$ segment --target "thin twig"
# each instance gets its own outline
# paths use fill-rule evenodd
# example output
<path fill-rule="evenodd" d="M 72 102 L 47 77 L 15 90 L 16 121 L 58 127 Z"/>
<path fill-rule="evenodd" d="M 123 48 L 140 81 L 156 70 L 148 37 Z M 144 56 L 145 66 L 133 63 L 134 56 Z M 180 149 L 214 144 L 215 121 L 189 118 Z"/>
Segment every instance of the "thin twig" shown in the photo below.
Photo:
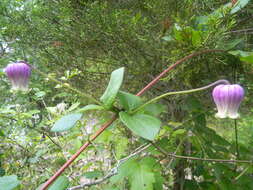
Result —
<path fill-rule="evenodd" d="M 176 155 L 179 149 L 183 143 L 185 138 L 181 139 L 181 140 L 178 145 L 176 149 L 173 154 Z M 171 165 L 174 160 L 175 157 L 172 157 L 167 166 L 166 167 L 166 168 L 170 168 Z"/>
<path fill-rule="evenodd" d="M 133 153 L 126 157 L 118 161 L 117 166 L 113 168 L 103 177 L 99 179 L 92 182 L 86 183 L 76 186 L 68 188 L 68 190 L 73 190 L 80 189 L 82 188 L 91 186 L 103 183 L 105 181 L 113 176 L 118 174 L 119 167 L 124 163 L 130 159 L 136 156 L 141 153 L 145 150 L 151 146 L 151 144 L 145 144 L 147 145 L 143 145 L 137 148 Z"/>
<path fill-rule="evenodd" d="M 167 153 L 165 150 L 158 146 L 154 143 L 151 144 L 160 152 L 165 156 L 168 157 L 178 158 L 183 159 L 196 160 L 201 161 L 214 162 L 231 163 L 248 163 L 253 164 L 253 160 L 231 160 L 219 159 L 207 158 L 203 158 L 187 156 L 176 155 L 173 153 Z"/>
<path fill-rule="evenodd" d="M 249 28 L 245 29 L 237 30 L 226 32 L 229 33 L 241 33 L 251 31 L 253 31 L 253 28 Z"/>

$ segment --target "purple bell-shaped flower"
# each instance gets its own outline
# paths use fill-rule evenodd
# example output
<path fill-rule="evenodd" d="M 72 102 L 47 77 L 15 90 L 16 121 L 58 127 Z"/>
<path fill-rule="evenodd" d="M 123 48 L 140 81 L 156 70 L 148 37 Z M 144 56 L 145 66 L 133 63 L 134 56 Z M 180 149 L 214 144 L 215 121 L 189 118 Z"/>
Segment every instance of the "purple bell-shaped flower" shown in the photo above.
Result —
<path fill-rule="evenodd" d="M 17 90 L 26 91 L 28 90 L 28 86 L 29 80 L 31 73 L 31 67 L 26 63 L 28 62 L 23 61 L 19 61 L 15 63 L 12 63 L 8 64 L 4 70 L 4 71 L 7 75 L 10 81 L 11 81 L 12 87 L 13 90 Z"/>
<path fill-rule="evenodd" d="M 243 99 L 244 95 L 244 90 L 241 86 L 237 84 L 232 84 L 234 85 L 219 85 L 214 88 L 212 93 L 214 101 L 217 107 L 218 111 L 218 112 L 216 115 L 216 117 L 223 118 L 229 117 L 230 118 L 235 119 L 239 117 L 238 111 L 240 104 Z"/>

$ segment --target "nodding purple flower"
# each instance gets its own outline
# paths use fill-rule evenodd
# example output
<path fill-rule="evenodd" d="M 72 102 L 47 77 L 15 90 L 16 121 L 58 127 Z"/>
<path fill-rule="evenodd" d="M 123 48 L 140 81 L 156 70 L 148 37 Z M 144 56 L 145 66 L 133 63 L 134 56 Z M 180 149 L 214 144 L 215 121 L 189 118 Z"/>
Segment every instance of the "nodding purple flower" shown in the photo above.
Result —
<path fill-rule="evenodd" d="M 237 84 L 232 84 L 234 85 L 219 85 L 214 88 L 212 93 L 214 101 L 217 107 L 218 111 L 218 112 L 216 115 L 216 117 L 223 118 L 229 117 L 230 118 L 235 119 L 239 117 L 238 111 L 240 104 L 243 99 L 244 95 L 244 90 L 241 86 Z"/>
<path fill-rule="evenodd" d="M 7 75 L 9 79 L 10 80 L 12 85 L 12 89 L 15 90 L 27 91 L 28 89 L 28 84 L 31 73 L 31 67 L 26 63 L 28 62 L 23 61 L 19 61 L 15 63 L 12 63 L 8 64 L 4 70 L 4 71 Z"/>

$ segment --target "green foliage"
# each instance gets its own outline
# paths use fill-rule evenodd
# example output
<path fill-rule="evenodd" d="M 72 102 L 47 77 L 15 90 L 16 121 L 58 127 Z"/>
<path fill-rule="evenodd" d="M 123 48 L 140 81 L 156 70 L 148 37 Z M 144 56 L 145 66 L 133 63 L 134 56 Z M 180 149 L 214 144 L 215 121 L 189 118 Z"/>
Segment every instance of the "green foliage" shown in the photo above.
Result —
<path fill-rule="evenodd" d="M 153 190 L 151 189 L 159 190 L 164 179 L 163 178 L 157 171 L 159 171 L 160 167 L 153 158 L 149 157 L 146 157 L 140 161 L 133 159 L 128 161 L 121 166 L 118 175 L 112 178 L 112 183 L 117 183 L 121 181 L 125 178 L 128 178 L 130 186 L 130 188 L 128 189 L 135 190 L 141 189 L 146 190 Z"/>
<path fill-rule="evenodd" d="M 151 141 L 154 140 L 159 131 L 161 124 L 160 120 L 152 116 L 144 114 L 139 114 L 129 115 L 128 113 L 124 112 L 120 112 L 119 115 L 121 120 L 133 133 Z"/>
<path fill-rule="evenodd" d="M 93 171 L 89 172 L 86 172 L 82 175 L 85 177 L 89 179 L 98 178 L 98 177 L 102 177 L 103 173 L 100 171 Z"/>
<path fill-rule="evenodd" d="M 20 183 L 20 181 L 18 180 L 16 175 L 12 175 L 10 176 L 6 176 L 0 177 L 0 186 L 2 190 L 11 190 L 18 186 Z"/>
<path fill-rule="evenodd" d="M 47 189 L 52 190 L 65 190 L 67 189 L 69 185 L 69 181 L 67 177 L 65 176 L 61 176 Z M 41 190 L 43 185 L 44 185 L 44 183 L 42 184 L 37 188 L 35 189 L 37 190 Z"/>
<path fill-rule="evenodd" d="M 69 114 L 62 117 L 58 120 L 56 122 L 51 129 L 51 131 L 55 132 L 59 132 L 68 130 L 75 126 L 76 122 L 81 119 L 82 115 L 83 114 L 77 113 L 73 114 Z"/>
<path fill-rule="evenodd" d="M 143 146 L 143 142 L 151 140 L 168 154 L 204 158 L 251 160 L 253 143 L 252 96 L 253 83 L 252 74 L 252 29 L 253 25 L 250 21 L 253 5 L 250 0 L 239 0 L 232 7 L 232 2 L 213 0 L 184 0 L 180 1 L 168 0 L 83 1 L 65 0 L 55 1 L 1 0 L 0 7 L 0 88 L 1 92 L 0 123 L 0 190 L 3 183 L 15 189 L 34 189 L 47 180 L 105 123 L 109 121 L 112 114 L 119 114 L 120 118 L 104 131 L 65 171 L 68 177 L 60 177 L 51 188 L 61 189 L 101 179 L 113 168 L 117 166 L 117 161 L 126 158 Z M 107 190 L 140 189 L 154 190 L 171 189 L 252 189 L 252 168 L 251 164 L 203 162 L 205 161 L 167 157 L 153 146 L 122 164 L 117 175 L 89 188 L 93 190 L 103 189 Z M 245 99 L 240 109 L 241 117 L 235 122 L 227 119 L 221 120 L 214 117 L 214 104 L 211 100 L 210 90 L 196 93 L 192 96 L 171 96 L 137 110 L 142 104 L 150 99 L 167 92 L 190 89 L 206 85 L 221 78 L 227 79 L 232 83 L 240 83 L 245 89 Z M 9 62 L 17 60 L 27 60 L 32 66 L 45 74 L 42 76 L 33 69 L 28 93 L 11 93 L 10 84 L 3 70 Z M 219 49 L 227 52 L 202 54 L 187 60 L 173 69 L 140 98 L 134 95 L 166 68 L 180 59 L 194 52 L 210 49 Z M 97 99 L 103 94 L 97 104 L 82 96 L 83 92 Z M 239 156 L 238 154 L 234 128 L 237 124 Z M 14 173 L 22 183 L 18 181 L 16 176 L 7 176 Z M 110 83 L 106 80 L 111 74 Z M 66 130 L 69 132 L 54 133 Z M 128 71 L 124 76 L 124 68 Z"/>
<path fill-rule="evenodd" d="M 132 111 L 133 110 L 142 104 L 142 102 L 141 98 L 132 94 L 126 92 L 120 91 L 118 94 L 119 101 L 123 108 L 128 111 Z"/>
<path fill-rule="evenodd" d="M 167 108 L 166 106 L 158 103 L 151 103 L 153 104 L 149 104 L 144 107 L 143 110 L 139 111 L 142 112 L 142 111 L 146 114 L 151 115 L 156 117 L 160 115 L 161 113 L 166 112 Z"/>
<path fill-rule="evenodd" d="M 233 14 L 239 11 L 247 5 L 250 1 L 251 0 L 238 0 L 235 5 L 231 10 L 231 14 Z"/>
<path fill-rule="evenodd" d="M 78 112 L 83 112 L 91 110 L 103 110 L 104 108 L 104 107 L 97 105 L 96 105 L 90 104 L 92 105 L 87 105 L 79 109 L 78 108 Z"/>
<path fill-rule="evenodd" d="M 230 51 L 229 53 L 233 55 L 238 56 L 240 60 L 246 62 L 253 63 L 253 52 L 247 52 L 239 50 L 235 50 L 237 51 Z"/>
<path fill-rule="evenodd" d="M 52 184 L 53 185 L 49 187 L 49 190 L 63 190 L 67 189 L 67 188 L 69 185 L 69 181 L 67 177 L 65 176 L 61 176 Z"/>
<path fill-rule="evenodd" d="M 120 68 L 112 72 L 110 80 L 108 85 L 104 93 L 101 97 L 100 99 L 104 104 L 104 105 L 108 110 L 112 106 L 114 102 L 120 87 L 123 81 L 124 72 L 124 68 Z"/>

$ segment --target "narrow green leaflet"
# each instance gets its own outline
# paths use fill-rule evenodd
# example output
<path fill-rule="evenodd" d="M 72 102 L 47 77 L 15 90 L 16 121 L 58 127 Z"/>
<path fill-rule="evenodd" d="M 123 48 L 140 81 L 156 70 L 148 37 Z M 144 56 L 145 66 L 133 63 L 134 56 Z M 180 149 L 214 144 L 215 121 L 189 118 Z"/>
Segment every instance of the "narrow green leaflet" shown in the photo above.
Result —
<path fill-rule="evenodd" d="M 253 52 L 249 52 L 238 50 L 234 51 L 229 51 L 228 53 L 232 54 L 233 55 L 238 56 L 241 61 L 244 61 L 249 63 L 253 63 Z"/>
<path fill-rule="evenodd" d="M 76 113 L 72 114 L 69 114 L 64 116 L 57 121 L 56 122 L 51 129 L 52 132 L 59 132 L 68 130 L 75 126 L 76 122 L 81 119 L 82 115 L 81 113 Z"/>
<path fill-rule="evenodd" d="M 119 112 L 120 120 L 135 134 L 140 136 L 144 138 L 152 141 L 158 133 L 161 125 L 161 121 L 158 119 L 154 117 L 149 115 L 141 114 L 130 115 L 125 112 Z"/>
<path fill-rule="evenodd" d="M 111 108 L 114 102 L 120 87 L 123 81 L 124 72 L 124 68 L 122 67 L 112 72 L 110 80 L 108 85 L 104 93 L 101 97 L 100 99 L 104 104 L 105 108 Z"/>
<path fill-rule="evenodd" d="M 142 104 L 141 98 L 132 94 L 126 92 L 120 91 L 118 94 L 119 101 L 121 105 L 122 105 L 125 110 L 129 111 L 133 110 Z"/>
<path fill-rule="evenodd" d="M 238 38 L 238 39 L 229 40 L 228 42 L 223 42 L 223 41 L 218 44 L 218 48 L 226 50 L 230 50 L 234 48 L 239 44 L 244 41 L 243 40 L 242 38 Z"/>
<path fill-rule="evenodd" d="M 80 102 L 75 102 L 77 103 L 72 104 L 71 107 L 69 107 L 67 111 L 70 112 L 76 109 L 80 104 Z"/>
<path fill-rule="evenodd" d="M 233 6 L 231 2 L 227 3 L 214 11 L 210 16 L 218 16 L 216 17 L 221 18 L 223 17 L 225 12 L 227 12 L 224 10 L 230 10 L 230 14 L 233 14 L 239 11 L 243 8 L 248 4 L 250 0 L 237 0 L 236 4 L 234 5 Z"/>
<path fill-rule="evenodd" d="M 60 176 L 53 184 L 48 190 L 66 190 L 69 185 L 69 181 L 67 177 L 65 176 Z"/>
<path fill-rule="evenodd" d="M 10 175 L 12 176 L 8 176 L 0 177 L 0 189 L 3 190 L 11 190 L 18 186 L 20 183 L 20 181 L 18 180 L 16 175 Z"/>
<path fill-rule="evenodd" d="M 243 8 L 248 4 L 250 0 L 238 0 L 237 2 L 231 10 L 230 13 L 233 14 L 239 11 Z"/>
<path fill-rule="evenodd" d="M 77 112 L 83 112 L 91 110 L 102 110 L 105 108 L 103 107 L 98 105 L 90 104 L 92 105 L 87 105 L 82 108 L 81 107 L 78 111 L 77 109 Z"/>

